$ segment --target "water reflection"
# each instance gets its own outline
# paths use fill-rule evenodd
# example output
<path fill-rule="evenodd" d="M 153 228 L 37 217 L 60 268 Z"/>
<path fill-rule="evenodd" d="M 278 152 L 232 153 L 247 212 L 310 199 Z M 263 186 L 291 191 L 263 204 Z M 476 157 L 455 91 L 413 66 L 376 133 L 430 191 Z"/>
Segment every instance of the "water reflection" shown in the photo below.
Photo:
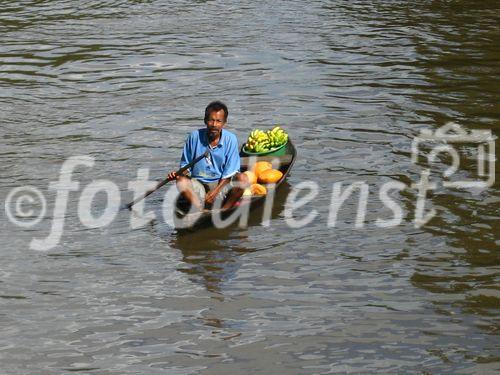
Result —
<path fill-rule="evenodd" d="M 420 31 L 412 36 L 419 56 L 419 68 L 427 87 L 425 91 L 415 92 L 412 96 L 419 108 L 417 112 L 427 126 L 437 128 L 450 121 L 457 122 L 469 129 L 490 129 L 498 135 L 498 128 L 494 122 L 499 115 L 497 83 L 491 79 L 497 67 L 498 51 L 495 47 L 498 21 L 488 9 L 469 8 L 467 2 L 460 2 L 461 6 L 457 9 L 438 3 L 428 4 L 429 8 L 423 10 L 426 17 L 418 16 Z M 419 250 L 414 272 L 410 279 L 413 285 L 429 292 L 438 313 L 454 314 L 457 307 L 464 314 L 480 315 L 484 320 L 476 326 L 493 333 L 496 323 L 491 318 L 500 305 L 497 290 L 497 273 L 495 269 L 500 263 L 500 257 L 493 223 L 498 220 L 498 199 L 489 195 L 494 191 L 494 187 L 483 191 L 443 189 L 429 194 L 427 209 L 437 208 L 437 215 L 421 229 L 432 237 L 430 241 L 437 246 Z M 459 172 L 464 179 L 470 179 L 477 175 L 476 155 L 466 151 L 467 146 L 456 147 L 461 155 Z M 432 167 L 434 182 L 441 183 L 443 169 L 450 165 L 449 158 L 443 157 Z"/>
<path fill-rule="evenodd" d="M 250 252 L 256 251 L 248 235 L 252 227 L 261 226 L 264 208 L 260 206 L 251 211 L 248 228 L 243 229 L 238 227 L 237 223 L 223 229 L 207 228 L 194 231 L 177 231 L 170 234 L 169 245 L 173 248 L 181 251 L 185 265 L 177 269 L 190 276 L 193 282 L 202 283 L 209 292 L 221 293 L 223 284 L 237 272 L 241 264 L 241 255 Z M 275 203 L 271 212 L 271 220 L 279 220 L 291 187 L 286 180 L 281 186 L 275 197 Z"/>

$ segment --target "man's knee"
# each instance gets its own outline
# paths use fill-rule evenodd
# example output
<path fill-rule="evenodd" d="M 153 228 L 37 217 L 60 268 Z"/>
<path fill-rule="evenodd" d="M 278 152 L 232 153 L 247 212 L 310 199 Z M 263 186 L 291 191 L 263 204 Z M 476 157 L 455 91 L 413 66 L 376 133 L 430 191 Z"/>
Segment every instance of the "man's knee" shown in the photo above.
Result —
<path fill-rule="evenodd" d="M 234 186 L 238 188 L 244 189 L 250 186 L 250 182 L 246 174 L 242 173 L 237 173 L 234 177 Z"/>
<path fill-rule="evenodd" d="M 176 179 L 176 184 L 179 191 L 184 191 L 188 189 L 191 189 L 192 184 L 190 179 L 187 177 L 183 176 L 179 176 L 177 180 Z"/>

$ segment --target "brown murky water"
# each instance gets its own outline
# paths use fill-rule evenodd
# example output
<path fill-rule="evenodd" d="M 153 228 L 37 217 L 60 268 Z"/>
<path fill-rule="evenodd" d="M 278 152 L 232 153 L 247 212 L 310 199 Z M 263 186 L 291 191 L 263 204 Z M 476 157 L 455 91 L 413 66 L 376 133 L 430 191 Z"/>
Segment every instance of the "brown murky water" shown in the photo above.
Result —
<path fill-rule="evenodd" d="M 411 141 L 424 129 L 435 130 L 452 120 L 469 130 L 488 130 L 499 136 L 499 7 L 497 2 L 348 2 L 336 1 L 296 2 L 167 2 L 154 1 L 0 1 L 0 197 L 3 203 L 12 189 L 28 184 L 38 188 L 47 198 L 48 210 L 40 224 L 24 229 L 9 222 L 4 207 L 0 212 L 1 243 L 0 282 L 0 362 L 3 373 L 106 373 L 233 374 L 285 372 L 289 374 L 340 373 L 491 373 L 500 370 L 499 309 L 499 184 L 483 189 L 444 188 L 440 180 L 451 159 L 443 153 L 430 167 L 431 177 L 440 187 L 429 193 L 425 212 L 435 207 L 437 215 L 421 228 L 414 225 L 418 182 L 426 163 L 411 161 Z M 224 99 L 230 108 L 229 127 L 242 142 L 252 128 L 281 124 L 294 140 L 300 154 L 287 184 L 278 196 L 269 228 L 261 225 L 258 211 L 248 227 L 180 234 L 160 220 L 136 230 L 129 229 L 130 213 L 122 211 L 106 228 L 88 229 L 79 220 L 77 207 L 82 189 L 95 179 L 110 179 L 122 190 L 122 202 L 130 199 L 126 182 L 135 179 L 138 168 L 150 168 L 150 177 L 159 178 L 177 165 L 185 135 L 201 125 L 204 106 L 213 99 Z M 48 236 L 56 194 L 48 184 L 57 180 L 62 163 L 75 154 L 94 157 L 93 167 L 78 166 L 72 176 L 80 190 L 70 192 L 63 235 L 59 245 L 47 252 L 29 250 L 30 240 Z M 365 182 L 369 189 L 367 214 L 361 228 L 355 228 L 358 194 L 348 198 L 339 212 L 335 228 L 327 223 L 335 183 Z M 316 209 L 316 220 L 302 228 L 289 228 L 285 213 L 287 195 L 305 181 L 313 181 L 319 188 L 314 202 L 294 212 L 299 219 Z M 379 190 L 388 180 L 409 186 L 392 198 L 403 208 L 403 223 L 388 229 L 376 226 L 376 218 L 391 219 L 392 213 L 379 199 Z M 475 145 L 460 146 L 460 167 L 453 178 L 473 179 L 476 174 Z M 149 198 L 147 208 L 158 210 L 162 193 Z"/>

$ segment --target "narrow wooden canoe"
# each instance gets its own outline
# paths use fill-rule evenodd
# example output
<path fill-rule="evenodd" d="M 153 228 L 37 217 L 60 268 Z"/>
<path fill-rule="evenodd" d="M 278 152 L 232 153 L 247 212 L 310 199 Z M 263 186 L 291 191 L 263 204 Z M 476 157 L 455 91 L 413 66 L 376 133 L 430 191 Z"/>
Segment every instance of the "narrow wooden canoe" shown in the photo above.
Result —
<path fill-rule="evenodd" d="M 279 169 L 283 174 L 280 180 L 275 183 L 275 195 L 279 190 L 280 186 L 286 179 L 290 173 L 296 158 L 296 149 L 291 140 L 289 138 L 285 151 L 283 155 L 279 156 L 248 156 L 240 150 L 241 164 L 241 172 L 248 170 L 249 166 L 259 161 L 268 161 L 272 163 L 274 168 Z M 174 221 L 177 228 L 187 229 L 191 230 L 203 227 L 213 226 L 212 216 L 213 212 L 209 211 L 201 213 L 190 214 L 186 214 L 188 208 L 180 199 L 177 203 L 177 212 L 174 216 Z M 265 202 L 266 195 L 256 195 L 258 196 L 244 197 L 232 208 L 219 213 L 222 219 L 224 219 L 231 215 L 237 208 L 238 205 L 250 204 L 250 211 L 261 205 Z"/>

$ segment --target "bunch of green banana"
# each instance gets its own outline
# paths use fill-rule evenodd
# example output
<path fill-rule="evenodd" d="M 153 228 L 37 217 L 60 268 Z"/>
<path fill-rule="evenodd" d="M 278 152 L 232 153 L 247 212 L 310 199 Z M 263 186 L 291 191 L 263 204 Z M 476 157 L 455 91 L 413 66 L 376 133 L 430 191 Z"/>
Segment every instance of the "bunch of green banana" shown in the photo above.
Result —
<path fill-rule="evenodd" d="M 286 143 L 288 139 L 288 135 L 278 126 L 269 131 L 265 132 L 259 129 L 253 130 L 250 134 L 245 145 L 245 150 L 252 152 L 264 152 L 280 146 Z"/>
<path fill-rule="evenodd" d="M 286 143 L 288 139 L 288 136 L 278 125 L 271 130 L 267 132 L 267 136 L 269 140 L 270 145 L 270 149 L 278 147 Z"/>

